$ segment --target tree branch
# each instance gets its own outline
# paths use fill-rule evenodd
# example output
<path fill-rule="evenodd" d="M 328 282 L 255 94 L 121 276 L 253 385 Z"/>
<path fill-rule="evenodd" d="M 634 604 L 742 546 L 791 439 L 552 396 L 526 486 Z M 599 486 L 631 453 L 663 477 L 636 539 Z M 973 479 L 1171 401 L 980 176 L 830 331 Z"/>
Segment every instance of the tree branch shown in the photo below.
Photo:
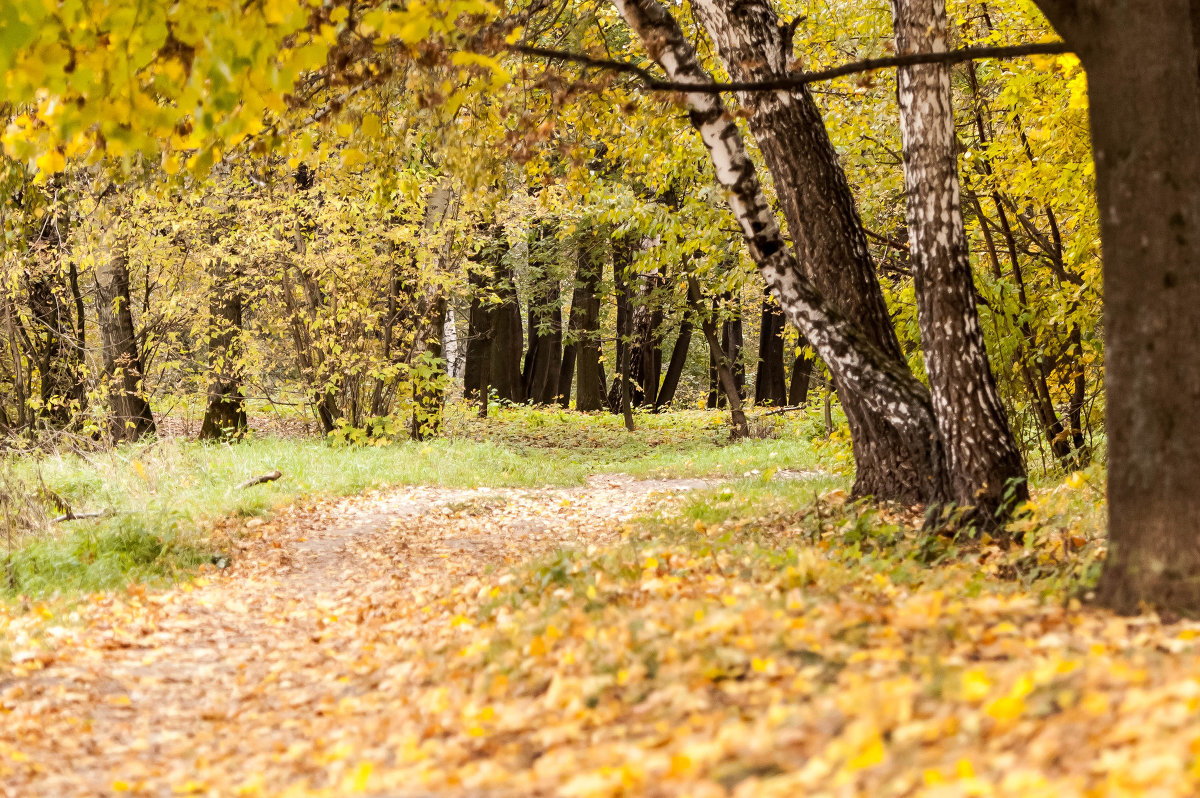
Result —
<path fill-rule="evenodd" d="M 507 49 L 516 53 L 577 64 L 587 69 L 598 69 L 630 74 L 640 79 L 645 90 L 652 91 L 711 93 L 769 91 L 793 89 L 850 75 L 890 68 L 927 64 L 954 64 L 989 58 L 1007 59 L 1036 55 L 1056 55 L 1070 53 L 1072 49 L 1064 42 L 1040 42 L 1011 46 L 993 46 L 973 47 L 943 52 L 906 54 L 862 60 L 815 72 L 801 72 L 791 76 L 765 81 L 691 83 L 661 79 L 649 71 L 630 62 L 592 57 L 581 53 L 524 45 L 509 45 Z"/>

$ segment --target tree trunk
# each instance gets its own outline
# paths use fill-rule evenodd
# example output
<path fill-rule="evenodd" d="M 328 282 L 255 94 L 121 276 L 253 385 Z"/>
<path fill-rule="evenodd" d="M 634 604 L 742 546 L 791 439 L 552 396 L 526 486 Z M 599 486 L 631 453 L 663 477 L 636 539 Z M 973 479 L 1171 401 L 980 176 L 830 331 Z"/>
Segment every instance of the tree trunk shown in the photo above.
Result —
<path fill-rule="evenodd" d="M 743 407 L 740 388 L 735 379 L 735 375 L 725 351 L 717 337 L 715 320 L 701 310 L 703 301 L 700 285 L 695 277 L 689 275 L 688 280 L 689 303 L 700 318 L 702 330 L 709 348 L 711 368 L 715 373 L 723 395 L 729 405 L 731 412 L 731 434 L 734 439 L 749 437 L 749 430 Z"/>
<path fill-rule="evenodd" d="M 804 88 L 792 91 L 742 93 L 739 102 L 750 114 L 749 123 L 774 182 L 804 275 L 831 306 L 855 323 L 884 360 L 889 371 L 908 371 L 871 260 L 864 231 L 850 188 L 811 94 Z M 879 419 L 878 398 L 865 395 L 872 387 L 858 387 L 830 364 L 851 432 L 857 469 L 854 493 L 910 502 L 927 495 L 927 478 L 940 485 L 943 479 L 930 457 L 938 444 L 915 446 L 897 426 Z M 786 76 L 792 60 L 791 42 L 768 0 L 693 0 L 692 8 L 716 44 L 733 80 L 757 81 Z M 917 435 L 927 439 L 927 430 Z"/>
<path fill-rule="evenodd" d="M 1200 550 L 1195 522 L 1200 510 L 1200 361 L 1195 342 L 1200 339 L 1200 151 L 1195 145 L 1200 138 L 1200 34 L 1186 21 L 1197 18 L 1188 0 L 1094 3 L 1039 0 L 1039 4 L 1078 54 L 1087 70 L 1104 261 L 1107 418 L 1109 450 L 1108 497 L 1110 547 L 1098 589 L 1099 602 L 1120 612 L 1135 613 L 1148 606 L 1172 613 L 1200 614 Z"/>
<path fill-rule="evenodd" d="M 614 290 L 616 305 L 615 350 L 615 364 L 617 368 L 608 396 L 609 406 L 613 413 L 622 413 L 623 384 L 628 374 L 624 367 L 627 361 L 626 353 L 632 345 L 633 329 L 633 311 L 632 307 L 631 274 L 634 253 L 632 242 L 626 239 L 614 239 L 612 243 Z"/>
<path fill-rule="evenodd" d="M 539 225 L 539 249 L 531 259 L 532 284 L 528 314 L 529 349 L 526 356 L 524 375 L 525 391 L 530 403 L 548 405 L 556 402 L 562 357 L 562 322 L 561 291 L 557 271 L 557 223 L 545 221 Z"/>
<path fill-rule="evenodd" d="M 605 389 L 600 361 L 600 287 L 604 262 L 603 242 L 596 228 L 589 226 L 580 237 L 578 256 L 577 281 L 581 310 L 576 342 L 577 352 L 576 361 L 577 371 L 576 410 L 586 412 L 596 411 L 602 409 Z"/>
<path fill-rule="evenodd" d="M 974 285 L 961 207 L 949 66 L 942 63 L 903 67 L 897 75 L 908 209 L 909 243 L 920 326 L 933 403 L 946 457 L 951 501 L 964 508 L 974 508 L 970 519 L 991 526 L 1002 524 L 1010 510 L 1027 497 L 1025 467 L 1010 430 L 990 366 L 976 306 Z M 945 0 L 893 0 L 897 47 L 901 54 L 943 51 L 947 50 Z"/>
<path fill-rule="evenodd" d="M 783 333 L 785 323 L 782 314 L 767 292 L 762 304 L 757 366 L 755 381 L 755 404 L 762 406 L 784 406 L 787 401 L 787 388 L 783 349 L 784 349 Z"/>
<path fill-rule="evenodd" d="M 132 316 L 127 255 L 122 250 L 108 253 L 98 264 L 96 274 L 97 302 L 104 372 L 108 382 L 108 392 L 111 410 L 110 435 L 115 442 L 134 441 L 157 431 L 151 409 L 143 394 L 143 367 Z"/>
<path fill-rule="evenodd" d="M 718 177 L 756 263 L 787 317 L 806 336 L 848 395 L 861 399 L 864 418 L 859 419 L 856 458 L 860 465 L 856 490 L 874 493 L 877 498 L 910 502 L 942 499 L 945 495 L 945 472 L 939 439 L 928 391 L 914 378 L 905 365 L 878 346 L 835 305 L 824 298 L 802 270 L 784 240 L 777 221 L 765 197 L 735 121 L 717 96 L 700 91 L 683 94 L 691 110 L 690 119 L 710 152 Z M 672 80 L 700 83 L 712 82 L 711 76 L 699 64 L 694 50 L 668 11 L 655 0 L 614 0 L 623 16 Z"/>
<path fill-rule="evenodd" d="M 674 344 L 666 373 L 654 407 L 656 412 L 661 409 L 668 406 L 673 402 L 687 359 L 693 332 L 693 326 L 690 313 L 686 312 L 681 322 L 678 336 Z"/>
<path fill-rule="evenodd" d="M 804 355 L 798 355 L 793 363 L 788 400 L 788 404 L 793 407 L 797 407 L 806 403 L 810 385 L 812 367 L 813 363 L 812 359 Z"/>
<path fill-rule="evenodd" d="M 218 258 L 214 261 L 210 299 L 208 341 L 211 378 L 206 409 L 199 434 L 200 440 L 239 439 L 248 427 L 246 404 L 242 389 L 243 364 L 242 296 L 239 274 L 226 262 Z"/>
<path fill-rule="evenodd" d="M 745 386 L 745 366 L 742 354 L 744 346 L 744 339 L 742 318 L 739 311 L 738 315 L 725 320 L 722 326 L 721 347 L 724 358 L 730 368 L 739 402 L 744 401 L 746 395 Z"/>
<path fill-rule="evenodd" d="M 497 301 L 490 311 L 492 331 L 491 383 L 499 399 L 514 403 L 527 401 L 522 379 L 521 359 L 524 348 L 523 325 L 515 277 L 511 265 L 498 258 L 495 262 L 495 275 L 492 285 Z"/>
<path fill-rule="evenodd" d="M 660 287 L 665 283 L 661 274 L 653 273 L 643 277 L 641 294 L 633 314 L 632 324 L 634 337 L 631 372 L 634 406 L 655 406 L 661 377 L 662 353 L 662 333 L 663 313 L 661 305 Z"/>
<path fill-rule="evenodd" d="M 491 333 L 492 313 L 487 301 L 488 283 L 488 276 L 482 264 L 473 259 L 468 262 L 467 276 L 471 291 L 468 319 L 468 330 L 464 368 L 464 398 L 468 400 L 478 398 L 480 391 L 488 391 L 482 380 L 484 365 L 490 360 L 492 337 Z"/>

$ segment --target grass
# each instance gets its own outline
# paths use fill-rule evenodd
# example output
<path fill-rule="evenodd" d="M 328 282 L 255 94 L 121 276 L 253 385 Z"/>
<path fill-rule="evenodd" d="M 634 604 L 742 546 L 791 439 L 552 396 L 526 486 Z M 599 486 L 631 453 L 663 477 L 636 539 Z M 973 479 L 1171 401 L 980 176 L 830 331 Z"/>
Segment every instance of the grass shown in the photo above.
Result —
<path fill-rule="evenodd" d="M 334 445 L 320 438 L 253 437 L 237 444 L 203 444 L 180 439 L 166 439 L 99 452 L 12 455 L 0 463 L 0 527 L 5 549 L 0 576 L 0 595 L 40 597 L 119 588 L 132 581 L 158 582 L 186 576 L 218 551 L 212 531 L 224 518 L 262 516 L 304 497 L 337 497 L 392 485 L 427 484 L 457 487 L 518 487 L 579 485 L 591 474 L 620 472 L 639 477 L 753 477 L 779 468 L 846 474 L 849 454 L 843 439 L 819 440 L 824 431 L 818 413 L 760 418 L 754 439 L 730 443 L 723 413 L 695 411 L 637 415 L 638 431 L 629 434 L 617 416 L 520 407 L 500 408 L 487 421 L 474 418 L 472 408 L 450 407 L 444 436 L 426 443 L 400 442 L 376 446 Z M 111 517 L 53 525 L 47 521 L 65 505 L 75 512 L 104 511 Z M 283 479 L 241 491 L 234 486 L 248 478 L 275 469 L 284 473 Z"/>

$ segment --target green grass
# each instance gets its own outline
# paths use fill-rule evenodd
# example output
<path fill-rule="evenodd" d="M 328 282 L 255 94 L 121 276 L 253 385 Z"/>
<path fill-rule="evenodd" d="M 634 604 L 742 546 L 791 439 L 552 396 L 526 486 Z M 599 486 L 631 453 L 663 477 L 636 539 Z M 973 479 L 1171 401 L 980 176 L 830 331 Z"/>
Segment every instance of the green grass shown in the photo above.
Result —
<path fill-rule="evenodd" d="M 818 411 L 762 418 L 755 424 L 758 438 L 730 443 L 724 414 L 698 411 L 637 415 L 638 431 L 627 433 L 619 416 L 514 407 L 499 409 L 486 421 L 474 418 L 470 408 L 450 407 L 444 437 L 424 443 L 402 442 L 379 446 L 338 446 L 319 438 L 253 437 L 238 444 L 204 444 L 176 439 L 150 442 L 103 452 L 11 456 L 0 463 L 0 545 L 5 546 L 0 579 L 0 595 L 41 596 L 118 588 L 132 581 L 160 582 L 188 574 L 214 554 L 213 526 L 223 518 L 262 516 L 304 497 L 342 496 L 391 485 L 422 484 L 456 487 L 522 487 L 579 485 L 591 474 L 622 472 L 638 477 L 749 477 L 748 483 L 762 481 L 759 475 L 780 468 L 846 474 L 849 453 L 843 440 L 820 441 L 823 430 Z M 114 514 L 108 518 L 51 525 L 46 519 L 57 514 L 50 494 L 62 498 L 74 512 L 105 511 Z M 275 469 L 284 473 L 282 480 L 241 490 L 234 487 L 245 479 Z"/>

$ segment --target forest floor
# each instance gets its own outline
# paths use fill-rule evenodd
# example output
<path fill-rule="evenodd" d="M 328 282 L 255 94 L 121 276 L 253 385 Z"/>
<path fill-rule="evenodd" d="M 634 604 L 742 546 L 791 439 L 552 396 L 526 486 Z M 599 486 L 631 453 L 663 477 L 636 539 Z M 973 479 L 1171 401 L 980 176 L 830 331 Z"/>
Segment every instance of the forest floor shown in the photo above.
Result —
<path fill-rule="evenodd" d="M 1200 625 L 1108 616 L 1067 598 L 1065 577 L 1078 569 L 1069 529 L 1025 548 L 923 537 L 910 509 L 872 510 L 848 504 L 841 490 L 813 498 L 814 474 L 784 471 L 730 481 L 593 476 L 581 488 L 406 487 L 302 504 L 229 533 L 229 566 L 167 589 L 97 593 L 59 619 L 55 605 L 28 602 L 0 613 L 0 634 L 12 648 L 0 666 L 0 796 L 142 795 L 607 796 L 630 795 L 1194 795 L 1200 784 Z"/>

